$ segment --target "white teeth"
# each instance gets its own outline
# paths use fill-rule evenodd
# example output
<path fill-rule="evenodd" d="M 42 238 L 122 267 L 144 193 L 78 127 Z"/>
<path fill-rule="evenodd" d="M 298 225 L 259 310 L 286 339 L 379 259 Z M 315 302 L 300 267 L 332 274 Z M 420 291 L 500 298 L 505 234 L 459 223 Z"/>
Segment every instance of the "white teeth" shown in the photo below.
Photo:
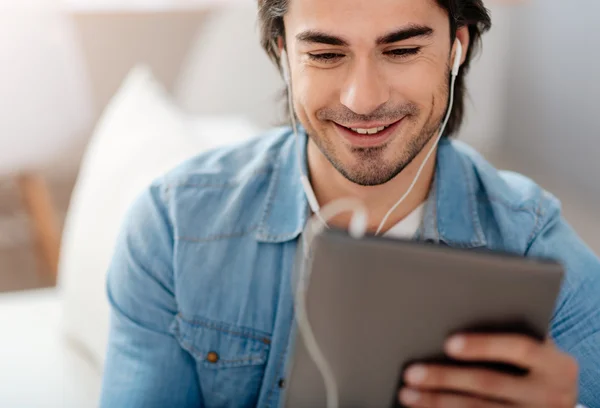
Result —
<path fill-rule="evenodd" d="M 382 131 L 388 127 L 389 126 L 382 126 L 382 127 L 366 129 L 356 128 L 352 128 L 350 129 L 359 134 L 367 134 L 372 135 Z"/>

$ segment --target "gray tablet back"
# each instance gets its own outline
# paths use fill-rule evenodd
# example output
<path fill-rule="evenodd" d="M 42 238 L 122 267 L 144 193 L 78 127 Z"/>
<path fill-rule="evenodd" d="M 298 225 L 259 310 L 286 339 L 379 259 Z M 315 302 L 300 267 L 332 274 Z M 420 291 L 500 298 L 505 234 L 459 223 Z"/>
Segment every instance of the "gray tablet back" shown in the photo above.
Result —
<path fill-rule="evenodd" d="M 516 332 L 527 334 L 541 340 L 546 336 L 563 275 L 563 268 L 556 263 L 488 252 L 457 250 L 426 244 L 378 238 L 354 240 L 341 231 L 328 231 L 316 238 L 312 256 L 312 273 L 307 295 L 307 313 L 317 340 L 337 379 L 341 407 L 395 407 L 403 366 L 412 361 L 432 360 L 444 362 L 443 345 L 448 336 L 458 330 Z M 289 364 L 284 406 L 292 408 L 325 407 L 326 401 L 323 380 L 309 356 L 299 333 L 295 333 L 294 345 Z"/>

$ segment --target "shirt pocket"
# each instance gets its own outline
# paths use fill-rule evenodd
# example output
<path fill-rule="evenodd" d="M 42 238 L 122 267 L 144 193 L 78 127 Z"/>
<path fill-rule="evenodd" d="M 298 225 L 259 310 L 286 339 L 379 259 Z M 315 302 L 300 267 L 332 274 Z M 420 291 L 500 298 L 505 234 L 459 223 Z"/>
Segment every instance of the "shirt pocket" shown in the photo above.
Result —
<path fill-rule="evenodd" d="M 196 362 L 199 384 L 205 408 L 230 407 L 252 407 L 256 406 L 261 389 L 271 341 L 270 336 L 264 333 L 250 329 L 238 327 L 228 324 L 211 321 L 200 318 L 188 319 L 178 314 L 173 324 L 172 331 L 182 347 L 189 352 Z"/>

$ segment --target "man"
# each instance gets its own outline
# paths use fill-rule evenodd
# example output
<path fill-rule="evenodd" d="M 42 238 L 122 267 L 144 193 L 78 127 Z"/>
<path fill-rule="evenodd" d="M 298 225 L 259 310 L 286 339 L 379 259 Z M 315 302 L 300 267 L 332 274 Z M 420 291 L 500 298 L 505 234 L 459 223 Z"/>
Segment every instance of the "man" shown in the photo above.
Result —
<path fill-rule="evenodd" d="M 294 313 L 290 279 L 299 237 L 311 212 L 299 178 L 307 172 L 318 204 L 324 206 L 346 196 L 360 199 L 368 207 L 370 233 L 382 228 L 388 236 L 405 236 L 461 248 L 483 247 L 526 255 L 556 258 L 566 265 L 567 275 L 551 325 L 552 339 L 541 345 L 527 338 L 508 335 L 470 335 L 448 339 L 447 352 L 456 359 L 512 363 L 530 371 L 525 377 L 515 377 L 485 370 L 416 365 L 405 372 L 408 386 L 397 395 L 404 405 L 422 407 L 573 407 L 578 403 L 600 407 L 600 262 L 561 218 L 558 201 L 523 176 L 498 172 L 472 150 L 448 137 L 456 133 L 463 118 L 464 77 L 480 35 L 490 27 L 490 20 L 481 0 L 259 0 L 263 47 L 280 67 L 288 66 L 294 113 L 303 126 L 298 129 L 301 155 L 296 159 L 296 139 L 291 128 L 277 129 L 241 146 L 221 149 L 192 159 L 154 183 L 135 203 L 125 224 L 108 277 L 108 295 L 113 308 L 112 323 L 101 404 L 105 407 L 274 407 L 281 403 Z M 458 41 L 463 48 L 448 125 L 438 146 L 439 129 L 449 106 L 452 64 L 458 53 Z M 329 221 L 333 226 L 348 227 L 348 213 Z M 409 194 L 385 221 L 385 215 L 408 190 Z M 432 150 L 435 160 L 425 160 Z"/>

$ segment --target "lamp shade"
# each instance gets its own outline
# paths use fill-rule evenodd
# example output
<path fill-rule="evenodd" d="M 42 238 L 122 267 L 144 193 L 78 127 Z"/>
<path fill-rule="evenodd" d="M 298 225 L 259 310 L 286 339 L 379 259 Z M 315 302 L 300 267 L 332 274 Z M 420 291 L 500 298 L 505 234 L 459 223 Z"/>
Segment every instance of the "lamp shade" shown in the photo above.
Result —
<path fill-rule="evenodd" d="M 57 2 L 50 0 L 27 0 L 0 7 L 0 175 L 19 172 L 40 166 L 49 161 L 56 160 L 57 156 L 84 135 L 91 125 L 93 115 L 91 92 L 83 62 L 67 17 L 60 13 Z"/>

